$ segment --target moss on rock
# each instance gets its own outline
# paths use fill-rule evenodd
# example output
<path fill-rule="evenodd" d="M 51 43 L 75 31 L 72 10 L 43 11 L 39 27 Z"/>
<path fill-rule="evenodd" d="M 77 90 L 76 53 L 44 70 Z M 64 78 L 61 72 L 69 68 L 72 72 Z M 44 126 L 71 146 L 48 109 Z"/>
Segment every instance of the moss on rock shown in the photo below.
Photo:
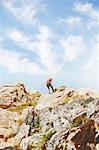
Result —
<path fill-rule="evenodd" d="M 25 109 L 27 106 L 34 106 L 32 107 L 36 106 L 37 103 L 34 101 L 29 101 L 27 102 L 26 102 L 21 105 L 19 105 L 15 107 L 11 107 L 7 110 L 14 112 Z"/>

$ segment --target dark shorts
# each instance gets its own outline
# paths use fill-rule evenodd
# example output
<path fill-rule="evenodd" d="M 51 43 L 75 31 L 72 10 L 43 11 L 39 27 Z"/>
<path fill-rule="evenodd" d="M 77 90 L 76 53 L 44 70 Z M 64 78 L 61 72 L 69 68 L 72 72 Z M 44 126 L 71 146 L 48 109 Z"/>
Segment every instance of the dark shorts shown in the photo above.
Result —
<path fill-rule="evenodd" d="M 51 84 L 49 82 L 47 85 L 48 90 L 51 86 Z"/>

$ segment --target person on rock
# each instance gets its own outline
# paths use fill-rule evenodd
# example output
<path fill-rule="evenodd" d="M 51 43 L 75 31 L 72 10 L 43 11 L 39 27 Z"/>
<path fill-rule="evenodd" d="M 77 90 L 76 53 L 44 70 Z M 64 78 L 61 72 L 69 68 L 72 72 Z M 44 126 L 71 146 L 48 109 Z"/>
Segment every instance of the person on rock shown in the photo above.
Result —
<path fill-rule="evenodd" d="M 50 94 L 51 94 L 50 89 L 54 92 L 54 89 L 52 85 L 52 80 L 54 79 L 50 78 L 46 81 L 46 85 L 48 89 L 49 93 Z"/>

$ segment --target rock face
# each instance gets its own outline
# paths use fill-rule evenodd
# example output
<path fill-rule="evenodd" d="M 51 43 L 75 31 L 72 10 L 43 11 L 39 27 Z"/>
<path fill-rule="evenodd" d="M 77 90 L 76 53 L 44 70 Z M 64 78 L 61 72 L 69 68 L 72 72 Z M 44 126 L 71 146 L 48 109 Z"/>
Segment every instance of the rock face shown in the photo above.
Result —
<path fill-rule="evenodd" d="M 0 150 L 98 150 L 99 148 L 99 92 L 89 89 L 80 89 L 76 90 L 72 88 L 64 87 L 59 88 L 55 93 L 49 95 L 49 94 L 42 95 L 38 92 L 33 93 L 27 92 L 24 85 L 19 83 L 15 85 L 10 85 L 4 86 L 0 88 Z"/>
<path fill-rule="evenodd" d="M 4 109 L 5 109 L 11 106 L 17 105 L 18 102 L 18 104 L 23 101 L 27 101 L 27 93 L 23 84 L 18 84 L 16 85 L 6 85 L 0 88 L 0 107 Z"/>
<path fill-rule="evenodd" d="M 70 150 L 74 149 L 72 150 L 90 150 L 88 149 L 94 150 L 95 148 L 96 143 L 95 134 L 96 134 L 95 131 L 95 125 L 93 120 L 89 120 L 87 124 L 83 125 L 80 127 L 74 128 L 70 130 L 68 130 L 65 132 L 60 133 L 60 136 L 59 134 L 57 135 L 48 142 L 48 149 L 51 150 L 55 149 L 56 150 L 61 149 Z M 55 142 L 52 141 L 56 140 L 55 141 Z"/>
<path fill-rule="evenodd" d="M 31 127 L 33 125 L 34 111 L 34 107 L 36 103 L 35 100 L 36 99 L 41 95 L 39 93 L 31 94 L 26 91 L 24 85 L 22 84 L 16 84 L 18 85 L 5 86 L 1 87 L 0 90 L 0 149 L 19 149 L 21 140 L 29 135 Z"/>

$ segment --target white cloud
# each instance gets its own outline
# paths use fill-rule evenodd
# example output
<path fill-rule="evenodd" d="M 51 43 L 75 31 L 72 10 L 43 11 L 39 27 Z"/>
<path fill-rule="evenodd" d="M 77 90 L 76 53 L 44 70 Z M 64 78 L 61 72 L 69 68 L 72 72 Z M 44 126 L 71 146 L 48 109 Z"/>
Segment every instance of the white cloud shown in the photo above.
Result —
<path fill-rule="evenodd" d="M 8 35 L 10 39 L 12 39 L 13 41 L 16 42 L 18 45 L 24 46 L 24 47 L 28 48 L 29 44 L 31 45 L 32 43 L 31 39 L 25 36 L 25 34 L 24 33 L 17 30 L 15 28 L 14 30 L 11 30 L 9 31 L 9 35 Z M 29 44 L 27 45 L 28 42 Z M 31 44 L 30 44 L 31 43 Z"/>
<path fill-rule="evenodd" d="M 74 10 L 76 10 L 76 11 L 81 13 L 91 18 L 99 23 L 99 10 L 98 10 L 94 8 L 92 3 L 87 3 L 83 4 L 80 2 L 76 2 L 74 6 Z"/>
<path fill-rule="evenodd" d="M 57 64 L 55 64 L 55 60 L 57 59 L 57 55 L 53 50 L 53 45 L 51 44 L 51 40 L 54 35 L 49 27 L 42 25 L 39 27 L 39 32 L 36 37 L 35 46 L 35 47 L 39 53 L 39 57 L 41 58 L 41 63 L 46 66 L 49 72 L 54 72 L 56 69 L 56 72 L 59 68 Z"/>
<path fill-rule="evenodd" d="M 35 25 L 37 22 L 36 13 L 37 15 L 38 10 L 36 5 L 32 3 L 26 3 L 26 1 L 21 1 L 22 3 L 18 5 L 15 4 L 15 1 L 4 1 L 4 5 L 11 13 L 15 18 L 26 25 L 28 24 L 31 25 Z"/>
<path fill-rule="evenodd" d="M 34 74 L 43 73 L 43 69 L 42 71 L 37 64 L 31 61 L 27 58 L 22 57 L 19 53 L 7 51 L 8 50 L 0 50 L 0 65 L 6 67 L 10 72 L 15 73 L 21 73 L 30 74 Z"/>
<path fill-rule="evenodd" d="M 68 17 L 67 19 L 67 23 L 73 25 L 75 25 L 76 23 L 76 25 L 81 23 L 82 19 L 80 17 L 76 16 L 71 16 L 73 17 Z"/>
<path fill-rule="evenodd" d="M 63 24 L 63 23 L 66 24 L 73 26 L 76 26 L 81 24 L 82 22 L 82 18 L 78 16 L 70 16 L 66 18 L 58 18 L 58 21 Z"/>
<path fill-rule="evenodd" d="M 94 29 L 98 29 L 99 27 L 99 22 L 93 21 L 89 19 L 87 23 L 86 22 L 86 26 L 87 30 L 89 30 L 93 28 Z"/>
<path fill-rule="evenodd" d="M 92 3 L 88 3 L 87 1 L 87 3 L 75 2 L 74 5 L 74 10 L 81 14 L 85 15 L 87 18 L 88 19 L 83 19 L 84 27 L 86 27 L 87 30 L 89 30 L 93 28 L 97 29 L 95 28 L 99 29 L 99 10 L 94 7 Z"/>
<path fill-rule="evenodd" d="M 83 41 L 83 37 L 81 36 L 69 35 L 71 36 L 69 36 L 66 38 L 62 38 L 60 41 L 61 45 L 64 49 L 64 57 L 66 61 L 70 61 L 71 62 L 75 60 L 83 53 L 84 53 L 85 49 L 85 46 Z"/>
<path fill-rule="evenodd" d="M 93 69 L 97 70 L 98 74 L 99 72 L 99 34 L 97 34 L 97 36 L 96 34 L 91 42 L 89 50 L 90 48 L 90 52 L 88 56 L 88 59 L 85 65 L 84 64 L 83 70 L 86 70 Z"/>
<path fill-rule="evenodd" d="M 40 62 L 44 67 L 45 65 L 46 71 L 47 72 L 55 72 L 55 71 L 57 72 L 60 68 L 60 66 L 55 63 L 56 59 L 57 59 L 57 55 L 53 50 L 53 45 L 51 43 L 52 38 L 54 34 L 53 33 L 50 28 L 44 25 L 40 25 L 38 31 L 39 29 L 39 33 L 37 33 L 34 40 L 32 38 L 28 37 L 23 33 L 15 29 L 11 31 L 10 31 L 9 35 L 8 35 L 10 39 L 11 39 L 15 42 L 20 46 L 21 46 L 29 51 L 32 51 L 39 56 L 40 60 Z"/>

